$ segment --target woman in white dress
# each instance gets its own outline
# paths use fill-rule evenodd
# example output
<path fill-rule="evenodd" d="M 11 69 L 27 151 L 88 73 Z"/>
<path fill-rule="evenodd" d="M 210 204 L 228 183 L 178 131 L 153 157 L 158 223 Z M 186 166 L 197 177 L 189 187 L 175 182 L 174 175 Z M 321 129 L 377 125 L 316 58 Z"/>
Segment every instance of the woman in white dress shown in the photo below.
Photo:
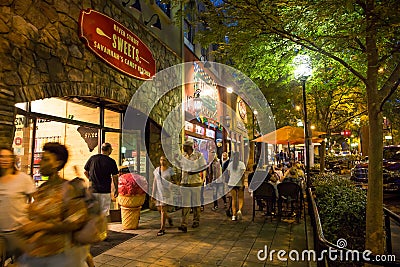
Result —
<path fill-rule="evenodd" d="M 172 218 L 170 218 L 167 212 L 168 204 L 171 200 L 170 201 L 171 195 L 170 188 L 172 177 L 174 173 L 171 167 L 168 166 L 167 160 L 165 156 L 160 156 L 160 166 L 155 169 L 153 173 L 154 177 L 152 195 L 156 200 L 156 204 L 157 208 L 161 215 L 161 224 L 160 229 L 157 234 L 157 236 L 161 236 L 165 234 L 165 226 L 167 219 L 170 226 L 173 226 Z"/>
<path fill-rule="evenodd" d="M 229 178 L 228 185 L 231 189 L 232 203 L 232 221 L 241 220 L 242 218 L 242 213 L 241 211 L 243 207 L 244 201 L 244 178 L 243 176 L 246 168 L 243 162 L 239 160 L 239 153 L 234 151 L 232 160 L 229 164 L 227 168 L 229 174 Z"/>

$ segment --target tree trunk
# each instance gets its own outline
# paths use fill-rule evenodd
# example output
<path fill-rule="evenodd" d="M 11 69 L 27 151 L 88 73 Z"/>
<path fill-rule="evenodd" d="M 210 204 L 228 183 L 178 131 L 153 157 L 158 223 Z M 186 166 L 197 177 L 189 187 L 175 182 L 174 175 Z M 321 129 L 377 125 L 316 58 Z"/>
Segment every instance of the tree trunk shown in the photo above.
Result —
<path fill-rule="evenodd" d="M 383 216 L 383 174 L 382 170 L 383 160 L 383 127 L 382 129 L 383 118 L 381 110 L 381 105 L 383 100 L 378 89 L 378 72 L 379 58 L 377 44 L 377 24 L 376 17 L 374 13 L 375 9 L 375 0 L 366 0 L 365 5 L 367 30 L 366 35 L 366 52 L 368 64 L 367 73 L 366 87 L 368 103 L 369 131 L 369 147 L 368 152 L 369 156 L 368 177 L 368 188 L 366 218 L 366 248 L 376 254 L 384 254 L 384 239 Z"/>
<path fill-rule="evenodd" d="M 383 149 L 383 134 L 382 123 L 383 119 L 382 114 L 378 109 L 378 103 L 369 103 L 369 130 L 371 134 L 369 136 L 369 154 L 368 177 L 368 193 L 367 197 L 366 226 L 366 249 L 370 250 L 375 254 L 384 254 L 384 239 L 383 216 L 383 178 L 382 167 L 383 163 L 382 159 Z"/>

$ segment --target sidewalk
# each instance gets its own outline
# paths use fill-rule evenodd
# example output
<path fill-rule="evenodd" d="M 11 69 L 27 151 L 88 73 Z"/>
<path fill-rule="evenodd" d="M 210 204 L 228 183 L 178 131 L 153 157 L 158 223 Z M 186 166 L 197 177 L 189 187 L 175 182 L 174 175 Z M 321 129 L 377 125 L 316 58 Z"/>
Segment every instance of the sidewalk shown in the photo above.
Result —
<path fill-rule="evenodd" d="M 148 211 L 141 214 L 139 229 L 123 231 L 120 223 L 109 224 L 110 230 L 136 234 L 138 235 L 95 257 L 96 267 L 120 266 L 132 267 L 137 266 L 225 266 L 229 267 L 244 266 L 315 266 L 317 264 L 299 261 L 279 261 L 275 252 L 273 259 L 259 260 L 256 253 L 268 246 L 268 253 L 273 249 L 277 251 L 282 249 L 289 253 L 292 249 L 300 252 L 307 249 L 306 226 L 309 233 L 308 243 L 312 242 L 310 218 L 302 216 L 300 223 L 296 223 L 295 219 L 283 219 L 278 223 L 276 219 L 265 219 L 261 212 L 256 213 L 255 221 L 251 222 L 252 212 L 252 200 L 246 189 L 245 194 L 245 202 L 243 210 L 243 221 L 231 221 L 231 217 L 227 217 L 223 208 L 216 211 L 211 210 L 212 204 L 206 206 L 200 220 L 200 227 L 194 229 L 188 226 L 188 233 L 183 233 L 176 228 L 180 225 L 181 210 L 171 213 L 174 223 L 174 227 L 167 227 L 165 236 L 156 236 L 160 223 L 160 217 L 157 211 Z M 288 254 L 283 257 L 288 258 Z M 262 257 L 266 254 L 262 253 Z"/>

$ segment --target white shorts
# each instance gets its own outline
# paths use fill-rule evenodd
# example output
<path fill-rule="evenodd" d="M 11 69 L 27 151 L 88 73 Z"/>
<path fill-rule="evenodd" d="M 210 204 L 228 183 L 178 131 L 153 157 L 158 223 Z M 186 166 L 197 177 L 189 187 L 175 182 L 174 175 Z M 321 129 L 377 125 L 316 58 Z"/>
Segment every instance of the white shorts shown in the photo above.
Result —
<path fill-rule="evenodd" d="M 111 215 L 110 214 L 111 196 L 111 194 L 109 193 L 93 193 L 93 195 L 99 202 L 99 204 L 101 212 L 107 216 Z"/>

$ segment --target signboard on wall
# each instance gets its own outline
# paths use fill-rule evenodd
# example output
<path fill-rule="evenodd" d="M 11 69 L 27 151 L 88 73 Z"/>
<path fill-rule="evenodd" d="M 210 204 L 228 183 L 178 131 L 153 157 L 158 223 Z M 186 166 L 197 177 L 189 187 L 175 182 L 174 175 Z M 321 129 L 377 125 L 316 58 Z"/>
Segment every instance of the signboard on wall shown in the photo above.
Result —
<path fill-rule="evenodd" d="M 194 131 L 194 127 L 193 123 L 192 123 L 185 121 L 185 130 L 192 132 Z"/>
<path fill-rule="evenodd" d="M 205 133 L 205 129 L 202 127 L 198 125 L 195 125 L 195 133 L 200 135 L 204 135 Z"/>
<path fill-rule="evenodd" d="M 81 126 L 77 128 L 77 130 L 86 143 L 88 147 L 91 153 L 98 144 L 98 129 L 91 128 L 82 126 Z"/>
<path fill-rule="evenodd" d="M 215 131 L 210 129 L 206 129 L 206 136 L 211 138 L 215 139 Z"/>
<path fill-rule="evenodd" d="M 128 75 L 135 78 L 145 80 L 149 80 L 155 75 L 156 69 L 155 60 L 149 48 L 133 33 L 127 28 L 113 19 L 103 14 L 92 9 L 81 10 L 79 21 L 79 36 L 86 44 L 89 49 L 111 66 Z"/>

